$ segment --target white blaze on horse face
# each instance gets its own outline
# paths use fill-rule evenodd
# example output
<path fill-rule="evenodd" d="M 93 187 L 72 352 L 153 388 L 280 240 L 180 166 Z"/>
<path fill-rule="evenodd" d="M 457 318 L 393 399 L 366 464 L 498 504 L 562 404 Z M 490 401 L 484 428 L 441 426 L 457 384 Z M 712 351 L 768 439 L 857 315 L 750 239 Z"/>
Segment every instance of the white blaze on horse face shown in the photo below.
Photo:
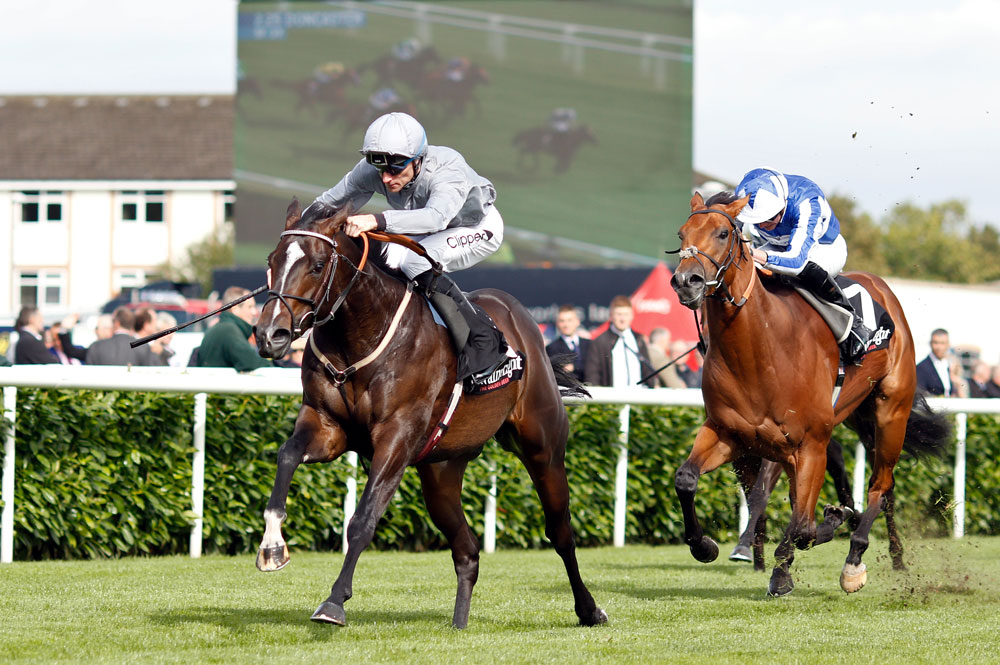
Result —
<path fill-rule="evenodd" d="M 284 293 L 285 283 L 292 268 L 297 261 L 305 257 L 305 253 L 298 242 L 290 242 L 286 250 L 285 260 L 276 287 L 271 287 L 279 293 Z M 277 306 L 272 309 L 272 317 L 270 322 L 270 326 L 274 327 L 277 317 L 283 308 Z M 268 282 L 271 283 L 271 272 L 269 268 L 268 273 Z"/>

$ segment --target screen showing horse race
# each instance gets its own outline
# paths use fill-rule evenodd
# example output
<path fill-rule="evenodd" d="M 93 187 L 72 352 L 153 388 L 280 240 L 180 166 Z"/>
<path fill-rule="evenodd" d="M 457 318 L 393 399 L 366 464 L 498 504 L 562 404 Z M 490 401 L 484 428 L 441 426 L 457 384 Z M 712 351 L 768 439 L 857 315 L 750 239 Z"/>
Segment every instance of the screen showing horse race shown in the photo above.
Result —
<path fill-rule="evenodd" d="M 676 233 L 690 198 L 692 178 L 692 8 L 687 0 L 634 0 L 622 4 L 579 0 L 410 3 L 387 0 L 371 3 L 350 2 L 240 3 L 238 37 L 236 262 L 259 266 L 276 242 L 292 195 L 307 205 L 356 165 L 366 127 L 377 117 L 391 111 L 406 111 L 424 124 L 429 144 L 448 146 L 461 152 L 473 169 L 493 182 L 506 228 L 504 247 L 489 261 L 514 265 L 635 264 L 663 257 L 662 251 L 676 245 Z M 365 209 L 375 213 L 386 206 L 377 194 Z"/>

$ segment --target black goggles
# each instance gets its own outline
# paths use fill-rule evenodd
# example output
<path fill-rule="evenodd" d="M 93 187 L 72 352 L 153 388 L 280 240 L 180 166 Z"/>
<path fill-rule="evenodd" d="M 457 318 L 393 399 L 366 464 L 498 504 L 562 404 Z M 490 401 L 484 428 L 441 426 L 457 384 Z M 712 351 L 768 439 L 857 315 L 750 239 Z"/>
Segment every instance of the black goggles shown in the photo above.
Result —
<path fill-rule="evenodd" d="M 399 175 L 417 156 L 408 158 L 404 156 L 381 153 L 367 153 L 366 158 L 367 162 L 381 172 L 387 172 L 391 175 Z"/>

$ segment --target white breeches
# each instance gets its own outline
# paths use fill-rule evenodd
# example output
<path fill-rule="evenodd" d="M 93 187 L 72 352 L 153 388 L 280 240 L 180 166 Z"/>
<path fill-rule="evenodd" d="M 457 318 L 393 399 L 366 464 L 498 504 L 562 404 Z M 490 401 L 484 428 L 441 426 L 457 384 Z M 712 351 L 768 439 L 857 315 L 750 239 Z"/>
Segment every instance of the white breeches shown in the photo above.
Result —
<path fill-rule="evenodd" d="M 810 250 L 806 261 L 813 261 L 826 270 L 829 275 L 833 277 L 840 273 L 846 263 L 847 253 L 846 243 L 842 235 L 838 235 L 835 241 L 829 244 L 815 243 Z M 765 251 L 780 252 L 783 248 L 773 246 L 769 244 L 765 244 L 760 248 Z M 798 274 L 779 267 L 767 266 L 777 272 L 787 274 Z"/>
<path fill-rule="evenodd" d="M 502 218 L 496 208 L 491 206 L 489 211 L 478 225 L 452 228 L 426 235 L 411 235 L 410 237 L 424 247 L 428 254 L 442 265 L 444 272 L 455 272 L 475 265 L 498 250 L 503 241 L 504 227 Z M 431 268 L 430 262 L 400 245 L 388 244 L 385 251 L 385 259 L 388 267 L 400 269 L 410 280 Z"/>

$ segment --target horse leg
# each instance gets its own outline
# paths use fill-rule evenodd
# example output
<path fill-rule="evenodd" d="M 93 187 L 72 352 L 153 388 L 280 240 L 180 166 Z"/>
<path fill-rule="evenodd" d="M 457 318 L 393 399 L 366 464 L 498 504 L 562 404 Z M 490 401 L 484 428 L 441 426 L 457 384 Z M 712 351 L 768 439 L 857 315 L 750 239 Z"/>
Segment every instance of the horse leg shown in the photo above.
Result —
<path fill-rule="evenodd" d="M 765 460 L 759 460 L 760 466 L 756 481 L 748 491 L 745 489 L 749 511 L 749 520 L 746 528 L 740 537 L 738 545 L 730 556 L 731 560 L 746 561 L 753 561 L 755 570 L 764 571 L 763 552 L 763 543 L 766 533 L 766 519 L 765 514 L 767 502 L 776 485 L 782 471 L 781 466 L 776 463 Z M 753 554 L 751 559 L 751 546 L 753 550 Z"/>
<path fill-rule="evenodd" d="M 835 528 L 843 522 L 841 513 L 826 514 L 826 519 L 818 530 L 815 521 L 815 508 L 825 475 L 825 457 L 826 440 L 813 436 L 806 439 L 800 446 L 793 464 L 786 464 L 785 469 L 790 479 L 790 501 L 793 509 L 790 522 L 775 553 L 775 564 L 769 584 L 768 595 L 773 597 L 787 595 L 795 587 L 789 571 L 794 558 L 795 549 L 806 549 L 819 542 L 824 542 L 830 539 Z"/>
<path fill-rule="evenodd" d="M 861 557 L 869 545 L 869 532 L 879 512 L 884 506 L 887 494 L 892 491 L 894 484 L 893 470 L 901 452 L 909 413 L 912 403 L 912 393 L 908 395 L 884 395 L 884 399 L 877 399 L 875 409 L 876 425 L 874 458 L 872 464 L 872 473 L 869 484 L 866 509 L 862 515 L 858 526 L 850 537 L 851 546 L 840 579 L 841 588 L 848 593 L 856 592 L 864 586 L 867 580 L 867 571 Z"/>
<path fill-rule="evenodd" d="M 563 561 L 574 597 L 574 609 L 581 625 L 589 626 L 607 623 L 607 614 L 596 603 L 581 577 L 575 550 L 575 541 L 570 519 L 569 504 L 569 488 L 564 461 L 568 424 L 565 420 L 557 427 L 548 422 L 544 428 L 540 422 L 523 417 L 515 424 L 516 434 L 506 425 L 496 436 L 513 439 L 515 443 L 506 447 L 516 453 L 529 473 L 542 506 L 545 517 L 546 535 Z M 530 410 L 525 407 L 524 412 L 547 413 L 549 409 Z M 565 413 L 560 404 L 558 412 Z"/>
<path fill-rule="evenodd" d="M 884 509 L 889 541 L 889 550 L 894 570 L 903 571 L 907 569 L 903 561 L 903 550 L 902 543 L 897 530 L 894 514 L 895 505 L 894 496 L 894 489 L 890 489 L 885 495 L 885 502 Z"/>
<path fill-rule="evenodd" d="M 347 529 L 348 550 L 339 575 L 334 584 L 328 597 L 311 616 L 311 620 L 343 626 L 347 624 L 343 605 L 353 594 L 352 587 L 353 575 L 360 555 L 372 540 L 376 526 L 401 481 L 408 459 L 408 453 L 404 444 L 377 447 L 371 466 L 368 481 L 358 503 L 357 510 Z"/>
<path fill-rule="evenodd" d="M 832 438 L 827 448 L 827 473 L 831 476 L 839 502 L 846 510 L 846 519 L 852 532 L 857 526 L 860 516 L 855 507 L 849 477 L 843 455 L 843 446 L 836 438 Z"/>
<path fill-rule="evenodd" d="M 472 592 L 478 577 L 479 563 L 479 547 L 475 536 L 467 523 L 461 502 L 461 494 L 464 474 L 467 464 L 466 460 L 452 460 L 445 462 L 418 466 L 423 496 L 432 521 L 445 536 L 451 546 L 453 561 L 458 581 L 458 585 L 452 624 L 455 628 L 465 628 L 468 622 Z"/>
<path fill-rule="evenodd" d="M 704 534 L 694 509 L 694 501 L 699 477 L 723 464 L 732 460 L 735 456 L 732 446 L 721 440 L 713 425 L 707 421 L 699 431 L 689 457 L 678 469 L 675 475 L 675 490 L 681 504 L 685 525 L 685 541 L 695 559 L 704 563 L 714 561 L 718 555 L 718 545 L 714 540 Z"/>
<path fill-rule="evenodd" d="M 281 569 L 289 562 L 290 558 L 286 543 L 281 532 L 281 524 L 286 518 L 286 503 L 292 477 L 299 464 L 306 462 L 320 462 L 333 460 L 345 450 L 346 440 L 343 430 L 338 427 L 324 424 L 314 409 L 304 404 L 300 410 L 292 436 L 279 448 L 276 473 L 272 492 L 264 512 L 265 530 L 256 561 L 257 568 L 264 572 L 273 572 Z"/>

